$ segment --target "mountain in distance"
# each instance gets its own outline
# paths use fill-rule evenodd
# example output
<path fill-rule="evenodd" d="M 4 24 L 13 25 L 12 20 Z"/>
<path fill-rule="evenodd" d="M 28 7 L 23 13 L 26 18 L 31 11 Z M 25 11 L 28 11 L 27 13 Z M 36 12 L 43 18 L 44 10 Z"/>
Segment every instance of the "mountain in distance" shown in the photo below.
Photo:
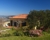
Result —
<path fill-rule="evenodd" d="M 9 17 L 15 16 L 13 15 L 4 16 L 6 15 L 0 15 L 0 20 L 7 21 L 9 21 Z"/>
<path fill-rule="evenodd" d="M 0 15 L 0 18 L 8 18 L 13 16 L 15 15 L 7 15 L 9 16 L 4 15 Z"/>

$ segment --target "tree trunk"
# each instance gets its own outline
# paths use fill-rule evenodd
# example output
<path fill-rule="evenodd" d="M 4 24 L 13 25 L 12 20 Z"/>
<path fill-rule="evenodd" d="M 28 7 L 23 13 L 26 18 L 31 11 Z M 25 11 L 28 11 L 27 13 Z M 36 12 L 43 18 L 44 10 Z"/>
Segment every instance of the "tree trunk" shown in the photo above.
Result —
<path fill-rule="evenodd" d="M 37 27 L 37 26 L 35 26 L 34 28 L 36 31 Z"/>

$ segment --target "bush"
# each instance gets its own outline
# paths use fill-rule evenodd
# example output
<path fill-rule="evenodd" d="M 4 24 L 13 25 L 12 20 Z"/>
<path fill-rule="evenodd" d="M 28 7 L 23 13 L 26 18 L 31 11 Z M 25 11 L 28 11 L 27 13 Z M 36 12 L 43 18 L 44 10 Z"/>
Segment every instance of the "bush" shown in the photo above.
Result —
<path fill-rule="evenodd" d="M 15 30 L 14 26 L 13 28 L 12 26 L 11 30 Z"/>
<path fill-rule="evenodd" d="M 18 31 L 16 31 L 12 34 L 15 36 L 19 36 L 19 35 Z"/>
<path fill-rule="evenodd" d="M 24 32 L 25 37 L 26 36 L 29 36 L 29 32 Z"/>
<path fill-rule="evenodd" d="M 2 37 L 7 37 L 11 36 L 11 34 L 2 34 Z"/>
<path fill-rule="evenodd" d="M 13 34 L 15 36 L 24 36 L 23 32 L 21 31 L 16 30 Z"/>

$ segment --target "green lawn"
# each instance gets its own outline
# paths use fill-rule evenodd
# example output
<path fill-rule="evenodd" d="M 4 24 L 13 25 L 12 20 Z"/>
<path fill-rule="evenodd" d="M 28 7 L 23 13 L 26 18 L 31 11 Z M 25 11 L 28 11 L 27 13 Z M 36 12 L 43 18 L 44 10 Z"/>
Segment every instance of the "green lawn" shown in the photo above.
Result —
<path fill-rule="evenodd" d="M 50 33 L 44 32 L 42 36 L 38 37 L 34 37 L 22 36 L 14 36 L 4 37 L 0 37 L 0 40 L 50 40 Z M 15 31 L 12 30 L 7 31 L 2 33 L 9 33 L 11 34 Z"/>
<path fill-rule="evenodd" d="M 33 37 L 21 36 L 16 36 L 4 37 L 0 37 L 0 40 L 50 40 L 50 34 L 46 35 L 48 34 L 45 35 L 40 37 Z"/>

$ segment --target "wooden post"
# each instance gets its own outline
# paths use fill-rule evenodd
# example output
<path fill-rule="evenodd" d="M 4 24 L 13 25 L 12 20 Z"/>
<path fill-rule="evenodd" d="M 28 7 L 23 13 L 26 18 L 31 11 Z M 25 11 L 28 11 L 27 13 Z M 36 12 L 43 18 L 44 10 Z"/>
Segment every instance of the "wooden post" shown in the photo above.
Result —
<path fill-rule="evenodd" d="M 14 20 L 12 23 L 12 26 L 14 26 Z"/>
<path fill-rule="evenodd" d="M 10 24 L 12 27 L 13 22 L 14 21 L 10 20 Z"/>
<path fill-rule="evenodd" d="M 22 27 L 22 23 L 20 23 L 20 27 Z"/>
<path fill-rule="evenodd" d="M 12 27 L 14 23 L 15 22 L 12 22 Z"/>

